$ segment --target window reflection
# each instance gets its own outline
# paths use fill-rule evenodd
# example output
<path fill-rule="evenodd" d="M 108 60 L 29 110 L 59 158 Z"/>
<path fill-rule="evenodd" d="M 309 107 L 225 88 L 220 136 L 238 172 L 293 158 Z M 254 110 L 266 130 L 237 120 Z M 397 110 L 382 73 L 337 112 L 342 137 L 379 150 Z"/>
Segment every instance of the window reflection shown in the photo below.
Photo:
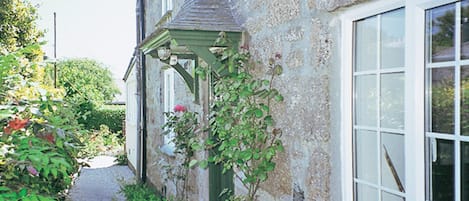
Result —
<path fill-rule="evenodd" d="M 433 160 L 432 165 L 432 201 L 450 201 L 454 200 L 454 146 L 453 142 L 448 140 L 437 140 L 437 144 L 436 151 L 437 154 Z"/>
<path fill-rule="evenodd" d="M 449 134 L 453 134 L 454 132 L 454 72 L 453 68 L 450 67 L 446 68 L 439 68 L 429 69 L 430 73 L 429 78 L 431 81 L 431 128 L 430 132 L 444 133 Z"/>
<path fill-rule="evenodd" d="M 461 200 L 469 200 L 469 191 L 466 189 L 469 189 L 469 144 L 468 142 L 465 142 L 461 143 L 461 189 L 463 189 L 461 192 Z"/>
<path fill-rule="evenodd" d="M 455 37 L 454 30 L 455 32 L 455 4 L 451 4 L 432 9 L 428 13 L 428 20 L 431 24 L 430 28 L 431 56 L 431 61 L 436 62 L 451 61 L 455 59 L 454 37 Z"/>
<path fill-rule="evenodd" d="M 463 1 L 461 4 L 461 59 L 469 59 L 469 1 Z"/>
<path fill-rule="evenodd" d="M 469 134 L 469 66 L 465 66 L 461 68 L 461 108 L 460 121 L 461 135 L 465 135 L 468 136 Z"/>

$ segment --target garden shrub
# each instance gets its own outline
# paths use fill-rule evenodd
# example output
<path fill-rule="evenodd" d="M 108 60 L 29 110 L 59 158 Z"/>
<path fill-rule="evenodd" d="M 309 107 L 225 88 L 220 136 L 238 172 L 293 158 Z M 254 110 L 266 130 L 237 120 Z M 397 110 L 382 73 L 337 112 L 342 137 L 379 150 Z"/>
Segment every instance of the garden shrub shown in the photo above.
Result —
<path fill-rule="evenodd" d="M 100 154 L 109 154 L 114 155 L 120 153 L 114 153 L 123 149 L 122 145 L 124 144 L 124 140 L 121 136 L 120 132 L 116 133 L 112 132 L 106 125 L 101 125 L 99 130 L 94 130 L 82 133 L 79 137 L 80 141 L 84 143 L 84 146 L 79 155 L 82 158 L 91 158 L 96 156 Z"/>
<path fill-rule="evenodd" d="M 0 190 L 6 191 L 11 190 L 11 199 L 15 201 L 14 196 L 18 196 L 22 197 L 27 196 L 39 195 L 47 197 L 57 197 L 72 184 L 72 175 L 78 171 L 78 163 L 76 159 L 78 151 L 77 147 L 80 143 L 73 133 L 58 127 L 55 120 L 50 121 L 45 114 L 51 112 L 47 106 L 46 109 L 40 109 L 46 102 L 38 105 L 34 104 L 21 106 L 6 106 L 1 109 L 0 127 L 4 128 L 0 132 L 0 173 Z M 63 109 L 58 104 L 52 108 Z"/>
<path fill-rule="evenodd" d="M 87 114 L 85 119 L 79 121 L 84 125 L 86 129 L 91 130 L 99 130 L 102 125 L 106 125 L 110 131 L 114 133 L 121 132 L 123 128 L 123 122 L 125 118 L 125 106 L 101 106 L 103 107 L 93 109 Z"/>
<path fill-rule="evenodd" d="M 137 184 L 126 184 L 122 186 L 121 187 L 121 191 L 124 195 L 128 201 L 164 201 L 167 199 L 162 198 L 151 188 L 144 184 L 140 183 L 135 183 Z"/>
<path fill-rule="evenodd" d="M 59 199 L 67 188 L 71 186 L 72 177 L 78 170 L 79 165 L 76 159 L 81 142 L 75 136 L 81 130 L 74 113 L 71 113 L 72 109 L 68 104 L 58 101 L 61 96 L 60 89 L 50 88 L 50 81 L 44 73 L 45 66 L 40 65 L 40 61 L 29 60 L 24 56 L 31 52 L 40 51 L 39 46 L 35 45 L 6 55 L 0 55 L 0 69 L 7 69 L 8 73 L 0 76 L 0 85 L 2 89 L 0 99 L 0 200 L 54 200 Z"/>

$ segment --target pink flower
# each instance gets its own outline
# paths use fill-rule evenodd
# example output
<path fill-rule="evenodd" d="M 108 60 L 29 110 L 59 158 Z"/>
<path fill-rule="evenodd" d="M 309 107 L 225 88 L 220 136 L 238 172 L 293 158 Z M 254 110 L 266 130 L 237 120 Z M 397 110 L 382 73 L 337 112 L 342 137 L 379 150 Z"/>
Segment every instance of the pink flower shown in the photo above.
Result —
<path fill-rule="evenodd" d="M 31 166 L 27 166 L 27 169 L 30 174 L 34 176 L 38 176 L 39 174 L 39 173 L 34 167 L 30 165 Z"/>
<path fill-rule="evenodd" d="M 176 106 L 175 104 L 174 111 L 177 112 L 185 112 L 187 110 L 185 106 L 177 104 Z"/>

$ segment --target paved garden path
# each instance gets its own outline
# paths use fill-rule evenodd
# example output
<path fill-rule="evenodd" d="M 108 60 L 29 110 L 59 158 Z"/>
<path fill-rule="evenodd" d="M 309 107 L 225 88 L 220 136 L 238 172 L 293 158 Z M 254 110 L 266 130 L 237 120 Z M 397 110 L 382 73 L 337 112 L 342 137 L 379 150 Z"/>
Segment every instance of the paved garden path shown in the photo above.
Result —
<path fill-rule="evenodd" d="M 67 201 L 126 201 L 123 195 L 119 193 L 120 189 L 120 184 L 123 182 L 134 182 L 134 175 L 130 169 L 126 166 L 119 166 L 114 164 L 115 157 L 105 156 L 99 156 L 92 159 L 87 163 L 91 166 L 82 169 L 78 178 L 70 190 Z"/>

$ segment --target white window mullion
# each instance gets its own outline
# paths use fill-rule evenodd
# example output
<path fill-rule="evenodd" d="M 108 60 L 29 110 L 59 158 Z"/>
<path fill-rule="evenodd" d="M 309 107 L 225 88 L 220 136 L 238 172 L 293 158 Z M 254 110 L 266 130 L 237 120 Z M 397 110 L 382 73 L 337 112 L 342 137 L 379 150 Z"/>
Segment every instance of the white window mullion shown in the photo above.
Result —
<path fill-rule="evenodd" d="M 455 33 L 455 59 L 456 63 L 455 68 L 455 92 L 454 90 L 455 95 L 454 99 L 455 109 L 455 116 L 454 120 L 455 128 L 455 135 L 457 139 L 455 142 L 455 185 L 455 201 L 461 201 L 461 165 L 460 146 L 461 142 L 459 138 L 460 138 L 460 85 L 461 81 L 460 76 L 461 75 L 460 71 L 461 67 L 460 64 L 461 56 L 460 57 L 461 48 L 461 2 L 457 2 L 456 5 Z"/>
<path fill-rule="evenodd" d="M 382 145 L 381 138 L 381 104 L 381 76 L 380 72 L 381 68 L 381 15 L 377 15 L 377 48 L 376 46 L 377 53 L 377 60 L 376 67 L 377 73 L 373 74 L 376 76 L 376 83 L 377 105 L 376 103 L 377 109 L 377 120 L 376 124 L 378 128 L 376 132 L 377 136 L 377 149 L 378 155 L 377 153 L 378 171 L 377 169 L 378 175 L 378 201 L 382 201 L 382 171 L 381 173 L 382 167 L 381 158 L 382 152 L 381 143 Z"/>

